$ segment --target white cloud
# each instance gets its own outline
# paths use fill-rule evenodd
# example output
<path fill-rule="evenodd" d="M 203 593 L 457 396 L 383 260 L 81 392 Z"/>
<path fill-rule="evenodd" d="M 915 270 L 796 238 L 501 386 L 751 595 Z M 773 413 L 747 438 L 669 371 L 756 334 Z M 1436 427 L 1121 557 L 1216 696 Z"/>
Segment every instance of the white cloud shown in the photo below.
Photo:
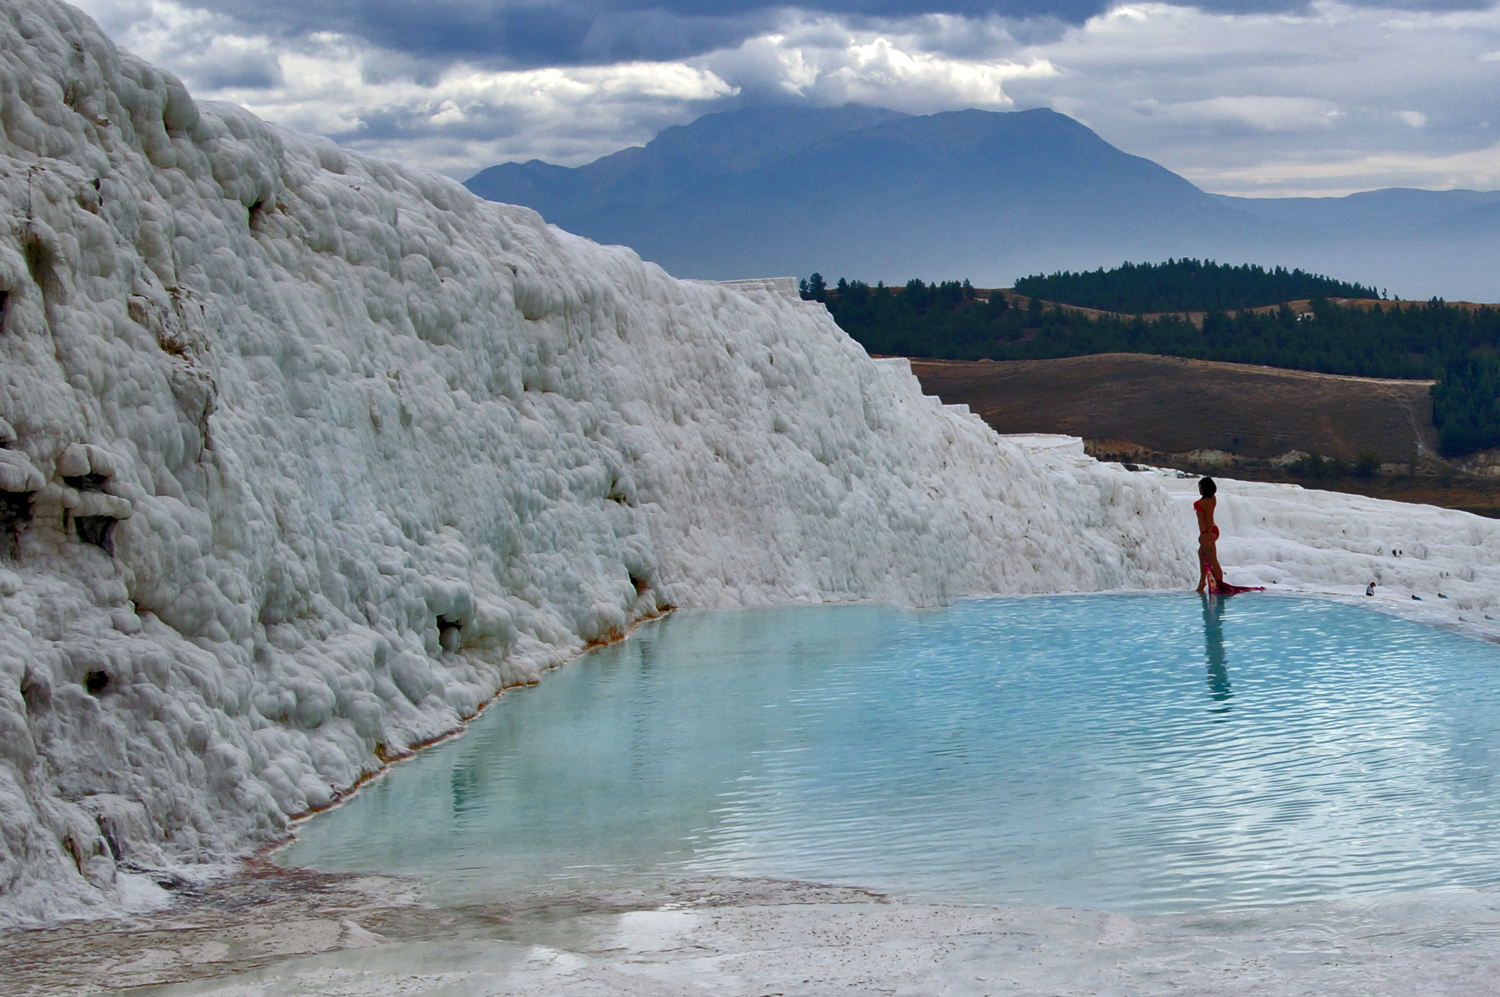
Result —
<path fill-rule="evenodd" d="M 1500 142 L 1480 149 L 1446 155 L 1387 153 L 1319 159 L 1275 159 L 1245 167 L 1217 172 L 1214 178 L 1238 186 L 1237 193 L 1283 196 L 1332 196 L 1386 186 L 1405 186 L 1432 189 L 1500 189 Z"/>
<path fill-rule="evenodd" d="M 1264 96 L 1225 96 L 1167 105 L 1150 98 L 1132 104 L 1132 110 L 1141 115 L 1189 123 L 1230 123 L 1264 131 L 1292 131 L 1313 128 L 1328 128 L 1345 115 L 1331 102 L 1320 98 Z"/>
<path fill-rule="evenodd" d="M 930 50 L 935 27 L 945 30 L 956 18 L 922 18 L 902 30 L 850 29 L 832 17 L 790 21 L 776 33 L 750 39 L 734 49 L 714 53 L 694 61 L 749 90 L 798 98 L 824 107 L 854 102 L 919 113 L 974 107 L 1003 110 L 1014 104 L 1003 88 L 1007 81 L 1024 78 L 1039 79 L 1055 75 L 1056 69 L 1045 59 L 1033 58 L 1023 61 L 954 57 Z"/>
<path fill-rule="evenodd" d="M 234 101 L 263 117 L 291 127 L 334 136 L 351 147 L 465 177 L 484 166 L 507 160 L 537 158 L 574 165 L 649 139 L 663 127 L 692 120 L 703 104 L 734 95 L 736 89 L 707 69 L 674 62 L 489 72 L 456 62 L 427 75 L 421 67 L 390 73 L 389 55 L 353 37 L 327 33 L 310 36 L 293 45 L 226 33 L 229 25 L 169 0 L 138 0 L 127 5 L 111 0 L 83 0 L 84 10 L 115 26 L 114 37 L 125 47 L 182 76 L 197 97 Z M 229 53 L 260 53 L 270 68 L 258 79 L 224 73 Z"/>
<path fill-rule="evenodd" d="M 1500 9 L 1433 14 L 1390 11 L 1318 0 L 1302 13 L 1227 15 L 1151 2 L 1119 7 L 1049 41 L 1012 50 L 1012 58 L 1045 58 L 1060 72 L 1046 81 L 1017 80 L 1007 89 L 1020 106 L 1042 103 L 1079 118 L 1124 150 L 1150 158 L 1216 192 L 1262 194 L 1325 194 L 1419 182 L 1450 187 L 1459 175 L 1484 184 L 1485 170 L 1454 170 L 1465 155 L 1484 158 L 1495 139 L 1488 121 L 1500 95 L 1500 72 L 1485 55 L 1500 48 Z"/>

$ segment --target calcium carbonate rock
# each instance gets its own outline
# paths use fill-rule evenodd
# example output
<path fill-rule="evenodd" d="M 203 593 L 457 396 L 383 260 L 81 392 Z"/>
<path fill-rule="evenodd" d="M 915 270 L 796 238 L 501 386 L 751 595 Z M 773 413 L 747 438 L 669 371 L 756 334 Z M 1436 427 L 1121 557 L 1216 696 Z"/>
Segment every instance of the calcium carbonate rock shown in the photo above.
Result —
<path fill-rule="evenodd" d="M 165 865 L 219 861 L 281 834 L 289 817 L 326 805 L 391 759 L 456 727 L 498 692 L 669 607 L 863 598 L 929 604 L 972 593 L 1180 586 L 1190 568 L 1186 537 L 1158 483 L 1073 457 L 1048 462 L 996 437 L 976 418 L 925 397 L 902 362 L 873 362 L 823 311 L 770 281 L 729 287 L 677 281 L 622 247 L 601 247 L 549 227 L 532 211 L 479 201 L 454 182 L 271 127 L 237 106 L 195 103 L 176 79 L 116 50 L 84 15 L 52 0 L 9 0 L 0 10 L 0 666 L 0 914 L 10 922 L 113 907 L 124 875 Z"/>

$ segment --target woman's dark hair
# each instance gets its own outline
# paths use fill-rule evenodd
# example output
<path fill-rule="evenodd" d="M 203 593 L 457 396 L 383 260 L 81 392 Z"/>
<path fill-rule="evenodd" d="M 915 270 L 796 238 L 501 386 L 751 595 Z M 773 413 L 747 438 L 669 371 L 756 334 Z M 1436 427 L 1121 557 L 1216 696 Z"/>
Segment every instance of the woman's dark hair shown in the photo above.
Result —
<path fill-rule="evenodd" d="M 1214 496 L 1216 493 L 1216 484 L 1211 477 L 1204 477 L 1198 482 L 1200 494 L 1205 498 Z"/>

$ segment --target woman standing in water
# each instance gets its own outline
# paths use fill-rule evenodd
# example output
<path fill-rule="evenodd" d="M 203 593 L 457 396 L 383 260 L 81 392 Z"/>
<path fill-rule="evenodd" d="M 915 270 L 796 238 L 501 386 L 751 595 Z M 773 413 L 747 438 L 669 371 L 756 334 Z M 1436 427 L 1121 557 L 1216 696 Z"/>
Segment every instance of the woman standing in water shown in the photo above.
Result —
<path fill-rule="evenodd" d="M 1262 587 L 1242 587 L 1229 584 L 1224 581 L 1222 568 L 1218 561 L 1216 545 L 1220 532 L 1213 519 L 1216 506 L 1216 484 L 1211 477 L 1203 477 L 1199 483 L 1200 499 L 1193 503 L 1199 528 L 1198 547 L 1200 574 L 1196 591 L 1212 594 L 1231 594 L 1248 591 L 1260 591 Z"/>

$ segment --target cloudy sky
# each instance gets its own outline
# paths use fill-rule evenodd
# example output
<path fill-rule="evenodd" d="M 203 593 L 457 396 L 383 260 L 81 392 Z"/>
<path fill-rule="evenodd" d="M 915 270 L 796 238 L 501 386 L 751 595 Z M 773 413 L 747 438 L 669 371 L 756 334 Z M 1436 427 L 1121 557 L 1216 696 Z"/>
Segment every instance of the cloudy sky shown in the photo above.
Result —
<path fill-rule="evenodd" d="M 1251 195 L 1338 194 L 1384 186 L 1500 188 L 1500 8 L 1483 0 L 1382 0 L 1378 3 L 1283 0 L 1204 0 L 1196 5 L 1098 0 L 815 0 L 793 7 L 738 0 L 72 0 L 97 19 L 117 43 L 180 75 L 198 97 L 236 101 L 268 119 L 330 136 L 344 145 L 466 177 L 488 164 L 536 158 L 571 166 L 649 139 L 662 128 L 714 111 L 755 104 L 835 105 L 853 101 L 921 114 L 969 107 L 1008 110 L 1045 106 L 1074 116 L 1126 151 L 1155 160 L 1211 191 Z"/>

